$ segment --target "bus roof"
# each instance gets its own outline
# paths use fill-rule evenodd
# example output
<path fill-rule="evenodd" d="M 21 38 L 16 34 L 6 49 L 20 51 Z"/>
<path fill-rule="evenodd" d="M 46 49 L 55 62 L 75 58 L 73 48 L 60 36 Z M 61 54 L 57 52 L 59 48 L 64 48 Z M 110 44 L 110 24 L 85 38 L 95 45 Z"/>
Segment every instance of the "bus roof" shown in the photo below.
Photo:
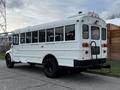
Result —
<path fill-rule="evenodd" d="M 63 26 L 71 24 L 75 24 L 76 22 L 76 20 L 80 20 L 81 18 L 81 20 L 85 17 L 92 17 L 96 18 L 105 22 L 104 20 L 99 17 L 100 16 L 93 12 L 89 12 L 87 13 L 80 13 L 76 15 L 74 15 L 64 19 L 58 21 L 50 22 L 38 25 L 33 26 L 29 26 L 25 28 L 17 29 L 12 32 L 14 33 L 18 33 L 27 32 L 31 31 L 44 29 L 56 27 Z"/>

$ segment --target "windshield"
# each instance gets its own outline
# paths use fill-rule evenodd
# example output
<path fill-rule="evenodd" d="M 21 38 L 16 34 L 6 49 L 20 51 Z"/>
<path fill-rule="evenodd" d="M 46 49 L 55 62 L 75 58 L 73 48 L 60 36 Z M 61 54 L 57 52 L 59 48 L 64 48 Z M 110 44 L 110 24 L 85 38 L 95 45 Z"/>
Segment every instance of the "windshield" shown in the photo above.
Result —
<path fill-rule="evenodd" d="M 93 26 L 91 28 L 91 39 L 95 40 L 99 40 L 100 38 L 100 31 L 99 27 Z"/>

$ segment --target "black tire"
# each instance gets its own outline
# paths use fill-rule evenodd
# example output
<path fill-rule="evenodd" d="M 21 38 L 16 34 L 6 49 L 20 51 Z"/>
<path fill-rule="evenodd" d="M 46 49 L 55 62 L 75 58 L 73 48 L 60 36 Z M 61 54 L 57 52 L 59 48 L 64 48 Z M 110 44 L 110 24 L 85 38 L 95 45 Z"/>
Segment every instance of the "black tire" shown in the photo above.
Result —
<path fill-rule="evenodd" d="M 5 57 L 6 61 L 6 66 L 9 68 L 14 68 L 14 62 L 11 61 L 11 58 L 9 54 L 8 53 Z"/>
<path fill-rule="evenodd" d="M 58 65 L 54 58 L 46 58 L 44 62 L 43 61 L 44 72 L 46 76 L 50 78 L 54 78 L 57 77 L 58 73 Z"/>

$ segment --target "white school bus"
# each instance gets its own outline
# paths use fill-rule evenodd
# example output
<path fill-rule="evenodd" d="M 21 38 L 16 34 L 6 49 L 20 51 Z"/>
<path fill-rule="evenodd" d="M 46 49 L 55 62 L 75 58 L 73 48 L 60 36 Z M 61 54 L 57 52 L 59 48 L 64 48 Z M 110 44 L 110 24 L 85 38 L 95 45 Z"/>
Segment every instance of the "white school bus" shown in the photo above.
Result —
<path fill-rule="evenodd" d="M 39 25 L 35 26 L 31 26 L 26 28 L 20 29 L 13 31 L 13 33 L 12 37 L 13 37 L 11 49 L 10 50 L 6 52 L 6 57 L 5 55 L 6 60 L 6 64 L 8 68 L 13 68 L 14 64 L 21 63 L 28 63 L 32 65 L 38 64 L 42 64 L 44 68 L 44 72 L 47 77 L 55 77 L 57 76 L 59 71 L 59 67 L 68 67 L 76 69 L 87 69 L 94 68 L 92 69 L 100 68 L 104 67 L 106 63 L 107 53 L 107 38 L 106 24 L 104 20 L 102 19 L 96 14 L 92 12 L 87 12 L 89 13 L 79 13 L 79 14 L 60 21 L 53 22 Z"/>

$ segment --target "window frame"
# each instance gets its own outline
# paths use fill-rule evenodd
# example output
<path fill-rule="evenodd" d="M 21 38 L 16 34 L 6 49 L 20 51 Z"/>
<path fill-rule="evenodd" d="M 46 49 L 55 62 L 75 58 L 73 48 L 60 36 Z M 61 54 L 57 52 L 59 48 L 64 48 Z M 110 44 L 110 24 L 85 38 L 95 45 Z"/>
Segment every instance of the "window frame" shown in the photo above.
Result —
<path fill-rule="evenodd" d="M 37 42 L 42 43 L 46 42 L 46 30 L 44 29 L 42 29 L 38 31 L 38 33 L 39 41 Z M 40 42 L 40 31 L 44 31 L 44 41 L 41 40 Z"/>
<path fill-rule="evenodd" d="M 20 33 L 20 44 L 25 44 L 26 42 L 26 33 L 24 32 L 22 33 Z M 22 36 L 22 34 L 24 34 L 24 38 Z M 24 42 L 22 42 L 22 38 L 23 40 L 24 39 Z"/>
<path fill-rule="evenodd" d="M 91 26 L 91 39 L 94 40 L 100 40 L 101 34 L 100 35 L 101 31 L 100 33 L 100 27 L 96 26 Z M 94 27 L 98 28 L 99 32 L 99 38 L 97 39 L 93 38 L 92 35 L 92 27 Z"/>
<path fill-rule="evenodd" d="M 90 33 L 90 29 L 89 25 L 85 24 L 83 24 L 82 27 L 82 38 L 85 39 L 89 39 L 90 38 L 89 33 Z M 85 38 L 84 33 L 83 27 L 84 25 L 88 26 L 88 34 L 87 38 Z"/>
<path fill-rule="evenodd" d="M 65 32 L 64 30 L 65 36 L 64 34 L 65 38 L 65 41 L 75 41 L 76 39 L 76 31 L 75 24 L 68 24 L 70 25 L 65 25 Z M 72 39 L 67 39 L 66 36 L 66 27 L 68 27 L 69 26 L 74 26 L 74 34 L 73 32 L 74 38 Z"/>
<path fill-rule="evenodd" d="M 107 29 L 106 28 L 102 28 L 101 29 L 101 40 L 106 40 L 107 38 Z M 105 37 L 103 37 L 103 36 L 103 29 L 105 30 L 105 35 L 104 33 Z"/>
<path fill-rule="evenodd" d="M 55 28 L 50 28 L 46 29 L 46 42 L 54 42 L 55 40 Z M 48 41 L 48 31 L 49 31 L 52 30 L 53 30 L 52 34 L 53 32 L 53 40 Z"/>
<path fill-rule="evenodd" d="M 13 34 L 13 40 L 12 41 L 13 45 L 19 45 L 19 34 Z"/>
<path fill-rule="evenodd" d="M 26 32 L 26 44 L 32 43 L 32 32 Z M 30 42 L 27 42 L 27 34 L 30 33 Z"/>
<path fill-rule="evenodd" d="M 38 31 L 33 31 L 31 32 L 32 34 L 32 42 L 30 43 L 38 43 L 39 41 Z M 37 39 L 36 40 L 38 40 L 33 42 L 33 34 L 34 32 L 37 32 L 36 36 L 37 34 Z M 35 37 L 34 39 L 35 41 Z"/>
<path fill-rule="evenodd" d="M 55 37 L 55 42 L 59 42 L 64 41 L 64 26 L 58 26 L 60 27 L 55 27 L 55 32 L 54 39 Z M 62 39 L 60 40 L 56 40 L 56 30 L 57 28 L 62 28 L 63 29 L 62 32 L 63 36 L 62 34 Z M 59 29 L 59 30 L 60 30 L 61 29 Z"/>

